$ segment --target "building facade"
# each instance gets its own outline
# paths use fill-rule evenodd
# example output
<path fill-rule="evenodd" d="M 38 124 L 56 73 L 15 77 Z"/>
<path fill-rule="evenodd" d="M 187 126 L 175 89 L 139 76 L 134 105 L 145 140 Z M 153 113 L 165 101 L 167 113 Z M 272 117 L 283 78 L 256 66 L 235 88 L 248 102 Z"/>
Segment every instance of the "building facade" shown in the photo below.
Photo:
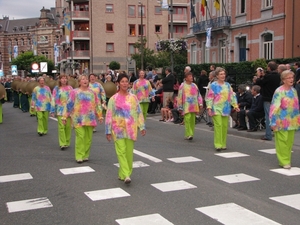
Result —
<path fill-rule="evenodd" d="M 8 16 L 3 17 L 3 19 L 0 19 L 0 66 L 4 73 L 4 75 L 11 75 L 11 60 L 19 54 L 28 51 L 33 51 L 33 46 L 35 42 L 35 51 L 37 55 L 43 55 L 49 59 L 54 60 L 54 45 L 57 41 L 58 35 L 56 34 L 57 28 L 57 22 L 54 14 L 55 10 L 52 8 L 51 10 L 43 8 L 40 11 L 41 13 L 39 18 L 33 18 L 10 20 Z M 24 72 L 19 70 L 19 75 L 23 75 Z"/>
<path fill-rule="evenodd" d="M 147 0 L 109 0 L 56 0 L 56 7 L 58 14 L 64 15 L 60 17 L 61 30 L 60 39 L 60 53 L 58 61 L 60 65 L 60 73 L 72 73 L 76 72 L 80 73 L 100 73 L 106 71 L 111 61 L 118 61 L 121 65 L 121 70 L 128 70 L 131 63 L 131 55 L 141 50 L 134 48 L 135 43 L 141 40 L 141 36 L 146 39 L 145 47 L 155 50 L 155 43 L 159 40 L 169 39 L 171 37 L 169 31 L 171 24 L 171 20 L 169 11 L 161 9 L 161 5 L 159 1 Z M 173 9 L 173 30 L 174 38 L 181 38 L 186 36 L 187 32 L 187 4 L 186 0 L 174 0 Z M 68 27 L 68 20 L 70 22 Z"/>
<path fill-rule="evenodd" d="M 295 25 L 300 18 L 300 16 L 297 12 L 300 5 L 296 4 L 296 0 L 284 0 L 280 1 L 266 0 L 221 0 L 217 1 L 213 0 L 206 0 L 206 5 L 202 5 L 203 0 L 190 0 L 188 6 L 190 15 L 189 24 L 189 31 L 187 37 L 189 47 L 188 62 L 193 64 L 206 63 L 222 63 L 248 61 L 253 61 L 259 58 L 271 59 L 278 58 L 291 58 L 300 56 L 300 32 Z M 210 38 L 207 38 L 207 28 L 211 28 Z M 195 17 L 191 16 L 193 8 L 195 12 Z"/>

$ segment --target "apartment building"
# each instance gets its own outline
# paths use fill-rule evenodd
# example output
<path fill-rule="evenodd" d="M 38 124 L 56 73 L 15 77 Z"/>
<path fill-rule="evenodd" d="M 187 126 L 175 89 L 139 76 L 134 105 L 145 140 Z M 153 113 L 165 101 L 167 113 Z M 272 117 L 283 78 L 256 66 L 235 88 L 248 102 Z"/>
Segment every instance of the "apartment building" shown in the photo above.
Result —
<path fill-rule="evenodd" d="M 258 58 L 263 58 L 268 59 L 298 57 L 300 56 L 300 31 L 296 27 L 296 21 L 299 21 L 300 17 L 297 13 L 300 5 L 296 4 L 296 0 L 231 0 L 206 0 L 206 5 L 200 0 L 189 0 L 188 9 L 190 15 L 188 23 L 189 30 L 187 36 L 189 47 L 188 62 L 197 64 L 202 63 L 224 63 L 231 62 L 252 61 Z M 207 28 L 211 28 L 210 38 L 207 38 Z M 195 16 L 191 16 L 191 9 L 195 11 Z"/>
<path fill-rule="evenodd" d="M 146 40 L 146 47 L 155 50 L 155 43 L 159 40 L 164 40 L 170 38 L 169 28 L 171 24 L 170 12 L 166 10 L 162 10 L 160 1 L 152 0 L 60 0 L 56 0 L 56 7 L 58 15 L 64 15 L 60 17 L 61 30 L 60 39 L 60 54 L 58 59 L 61 73 L 71 73 L 75 72 L 84 73 L 100 73 L 107 70 L 108 66 L 111 61 L 118 61 L 121 65 L 121 70 L 127 70 L 131 60 L 131 55 L 140 50 L 134 48 L 134 44 L 140 40 L 142 35 Z M 173 38 L 179 38 L 185 37 L 187 33 L 187 0 L 174 0 L 173 7 Z M 71 21 L 68 27 L 66 21 Z"/>
<path fill-rule="evenodd" d="M 11 75 L 11 60 L 19 54 L 28 51 L 33 51 L 33 42 L 36 43 L 35 47 L 35 51 L 37 55 L 43 55 L 49 59 L 54 60 L 54 45 L 57 41 L 57 37 L 56 33 L 57 27 L 57 22 L 54 15 L 55 10 L 52 8 L 51 10 L 43 8 L 40 11 L 41 13 L 39 18 L 31 18 L 11 20 L 8 16 L 4 16 L 0 21 L 0 66 L 4 73 L 4 75 Z M 24 75 L 22 71 L 19 69 L 19 75 Z"/>

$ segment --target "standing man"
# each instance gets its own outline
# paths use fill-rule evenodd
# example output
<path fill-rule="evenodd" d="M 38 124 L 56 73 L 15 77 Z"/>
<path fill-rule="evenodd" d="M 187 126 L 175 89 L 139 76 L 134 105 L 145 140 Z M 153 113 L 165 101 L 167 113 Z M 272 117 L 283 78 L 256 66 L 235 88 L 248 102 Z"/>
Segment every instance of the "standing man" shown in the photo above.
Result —
<path fill-rule="evenodd" d="M 197 85 L 193 83 L 193 76 L 191 72 L 187 72 L 184 76 L 185 78 L 185 82 L 181 85 L 180 85 L 178 94 L 177 103 L 179 113 L 184 115 L 185 129 L 185 140 L 192 140 L 194 135 L 195 125 L 195 120 L 196 114 L 198 114 L 203 105 L 203 100 L 199 92 Z"/>
<path fill-rule="evenodd" d="M 166 107 L 167 105 L 167 99 L 172 98 L 174 93 L 174 90 L 175 78 L 173 74 L 171 74 L 171 68 L 167 67 L 165 71 L 166 75 L 166 77 L 162 79 L 163 89 L 163 107 Z"/>
<path fill-rule="evenodd" d="M 280 75 L 277 71 L 277 65 L 274 61 L 270 61 L 268 64 L 267 70 L 266 74 L 259 74 L 258 72 L 258 77 L 255 84 L 261 86 L 261 93 L 263 97 L 264 105 L 265 118 L 266 130 L 265 135 L 260 139 L 264 140 L 268 140 L 268 141 L 272 140 L 272 129 L 271 131 L 269 116 L 270 106 L 274 92 L 279 86 L 281 81 L 280 76 Z"/>
<path fill-rule="evenodd" d="M 51 109 L 51 104 L 52 98 L 51 91 L 49 87 L 45 85 L 45 81 L 44 77 L 40 76 L 38 80 L 39 85 L 35 87 L 32 93 L 31 107 L 35 112 L 36 110 L 36 115 L 38 120 L 38 124 L 37 131 L 40 136 L 46 135 L 48 131 L 48 121 L 49 113 Z"/>

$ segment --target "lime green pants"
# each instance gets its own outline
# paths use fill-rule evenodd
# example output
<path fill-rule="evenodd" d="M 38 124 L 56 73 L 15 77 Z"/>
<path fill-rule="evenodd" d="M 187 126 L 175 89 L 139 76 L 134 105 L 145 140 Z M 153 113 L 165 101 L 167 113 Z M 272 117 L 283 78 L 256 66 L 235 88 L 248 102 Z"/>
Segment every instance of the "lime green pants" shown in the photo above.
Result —
<path fill-rule="evenodd" d="M 2 107 L 2 103 L 0 103 L 0 123 L 4 122 L 3 121 L 3 114 Z"/>
<path fill-rule="evenodd" d="M 70 146 L 71 132 L 71 121 L 70 117 L 67 118 L 66 123 L 67 124 L 63 124 L 62 120 L 62 116 L 57 116 L 58 122 L 58 132 L 59 146 Z"/>
<path fill-rule="evenodd" d="M 195 124 L 195 113 L 188 113 L 184 115 L 185 132 L 185 137 L 194 136 Z"/>
<path fill-rule="evenodd" d="M 144 118 L 145 122 L 146 120 L 146 119 L 148 111 L 149 106 L 149 102 L 144 102 L 140 103 L 140 105 Z"/>
<path fill-rule="evenodd" d="M 119 164 L 119 169 L 118 174 L 119 178 L 123 180 L 127 177 L 130 177 L 131 173 L 132 175 L 133 161 L 133 154 L 134 142 L 133 140 L 124 138 L 125 139 L 119 139 L 115 141 L 115 148 Z"/>
<path fill-rule="evenodd" d="M 47 134 L 48 130 L 48 124 L 49 112 L 47 111 L 37 111 L 36 113 L 38 121 L 38 125 L 37 130 L 38 133 Z"/>
<path fill-rule="evenodd" d="M 211 118 L 213 118 L 214 128 L 214 147 L 217 148 L 226 148 L 227 137 L 228 125 L 228 121 L 229 117 L 227 116 L 215 115 Z"/>
<path fill-rule="evenodd" d="M 92 142 L 93 132 L 93 127 L 91 126 L 81 126 L 83 127 L 79 127 L 75 128 L 75 159 L 78 160 L 88 159 L 90 154 L 90 150 Z"/>
<path fill-rule="evenodd" d="M 290 130 L 288 131 L 278 131 L 274 132 L 275 139 L 275 143 L 276 153 L 279 163 L 280 166 L 291 165 L 291 156 L 292 148 L 294 141 L 295 130 Z"/>

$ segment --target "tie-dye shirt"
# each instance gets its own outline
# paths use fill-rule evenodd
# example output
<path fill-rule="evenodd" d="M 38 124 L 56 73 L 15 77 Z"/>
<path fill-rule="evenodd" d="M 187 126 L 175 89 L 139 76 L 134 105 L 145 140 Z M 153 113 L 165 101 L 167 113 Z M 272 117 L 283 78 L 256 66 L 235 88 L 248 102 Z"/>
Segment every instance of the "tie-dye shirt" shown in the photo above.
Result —
<path fill-rule="evenodd" d="M 72 87 L 68 85 L 69 86 L 64 86 L 58 87 L 60 86 L 55 86 L 52 93 L 53 98 L 52 99 L 51 109 L 51 113 L 56 113 L 57 116 L 62 116 L 63 114 L 63 112 L 67 104 L 68 98 L 69 100 L 70 93 L 73 89 Z"/>
<path fill-rule="evenodd" d="M 93 126 L 93 127 L 97 126 L 97 117 L 99 121 L 101 118 L 102 120 L 102 109 L 97 96 L 91 89 L 83 90 L 79 88 L 78 88 L 71 91 L 69 100 L 68 100 L 66 109 L 63 114 L 63 119 L 65 119 L 69 116 L 71 117 L 74 128 L 77 128 L 83 126 Z"/>
<path fill-rule="evenodd" d="M 203 100 L 199 92 L 198 88 L 194 83 L 188 84 L 185 82 L 181 84 L 179 88 L 177 102 L 178 109 L 183 111 L 183 114 L 192 113 L 198 113 L 200 110 L 199 106 L 203 104 Z"/>
<path fill-rule="evenodd" d="M 89 83 L 89 87 L 97 94 L 98 99 L 102 101 L 102 102 L 106 102 L 106 95 L 105 91 L 103 87 L 100 83 L 96 82 L 94 83 Z"/>
<path fill-rule="evenodd" d="M 231 87 L 229 83 L 227 82 L 221 85 L 216 81 L 210 85 L 210 88 L 206 98 L 207 109 L 211 109 L 212 111 L 212 115 L 216 115 L 229 116 L 231 112 L 231 104 L 235 109 L 239 107 L 238 106 L 236 96 Z"/>
<path fill-rule="evenodd" d="M 106 115 L 105 126 L 105 130 L 106 134 L 111 134 L 114 140 L 122 139 L 125 138 L 130 139 L 136 141 L 137 137 L 138 128 L 143 131 L 145 128 L 144 118 L 140 107 L 139 102 L 136 96 L 130 93 L 126 96 L 117 93 L 111 97 L 108 103 L 108 107 Z"/>
<path fill-rule="evenodd" d="M 297 92 L 294 88 L 288 89 L 290 90 L 285 90 L 283 86 L 281 86 L 275 90 L 272 101 L 270 107 L 269 117 L 270 119 L 270 126 L 274 126 L 274 131 L 285 130 L 298 130 L 299 128 L 300 121 L 299 110 L 299 101 L 298 97 Z"/>
<path fill-rule="evenodd" d="M 136 95 L 140 103 L 143 102 L 150 102 L 149 96 L 150 96 L 152 89 L 150 82 L 146 79 L 137 79 L 133 84 L 131 91 L 132 94 Z"/>
<path fill-rule="evenodd" d="M 38 86 L 37 86 L 33 89 L 31 103 L 31 107 L 35 109 L 35 111 L 49 111 L 49 113 L 51 109 L 51 105 L 52 97 L 50 88 L 47 86 L 42 87 Z"/>

